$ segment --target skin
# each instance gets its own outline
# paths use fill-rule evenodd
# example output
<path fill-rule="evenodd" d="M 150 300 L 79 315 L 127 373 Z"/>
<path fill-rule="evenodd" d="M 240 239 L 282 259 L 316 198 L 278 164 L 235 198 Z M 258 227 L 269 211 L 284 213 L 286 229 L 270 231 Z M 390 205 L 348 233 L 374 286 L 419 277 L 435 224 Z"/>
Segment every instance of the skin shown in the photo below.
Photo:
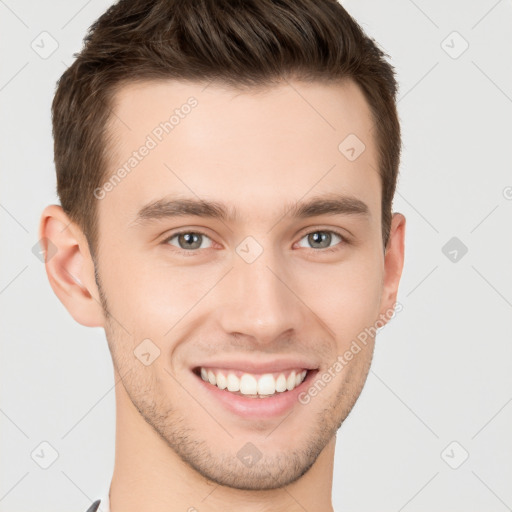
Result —
<path fill-rule="evenodd" d="M 260 360 L 298 355 L 316 364 L 322 375 L 362 332 L 393 309 L 403 265 L 405 217 L 394 213 L 389 242 L 384 252 L 381 230 L 381 186 L 370 110 L 359 88 L 352 81 L 335 84 L 293 82 L 242 92 L 217 85 L 164 81 L 125 85 L 118 93 L 110 130 L 113 135 L 108 177 L 118 169 L 159 123 L 193 95 L 199 103 L 105 198 L 98 200 L 100 245 L 95 268 L 84 234 L 56 204 L 46 207 L 41 218 L 40 237 L 49 237 L 59 250 L 45 265 L 52 289 L 79 324 L 104 327 L 114 364 L 117 418 L 115 467 L 110 492 L 111 511 L 128 512 L 145 509 L 160 512 L 195 510 L 208 511 L 330 511 L 336 432 L 356 402 L 367 378 L 374 347 L 374 337 L 308 405 L 295 404 L 291 415 L 250 422 L 229 412 L 208 396 L 189 368 L 214 356 Z M 170 195 L 221 201 L 239 212 L 236 221 L 186 216 L 135 223 L 136 214 L 146 203 Z M 357 198 L 367 204 L 370 215 L 322 215 L 304 219 L 283 216 L 283 205 L 334 191 Z M 367 147 L 355 161 L 349 161 L 337 148 L 349 133 L 357 134 Z M 263 253 L 250 265 L 236 253 L 236 247 L 249 235 L 261 245 Z M 134 348 L 149 337 L 161 354 L 147 367 L 134 354 Z M 261 451 L 261 458 L 252 468 L 241 464 L 236 453 L 249 441 Z M 204 234 L 201 247 L 192 250 L 178 237 L 165 241 L 181 229 Z M 306 235 L 336 229 L 348 241 L 332 236 L 329 253 Z"/>

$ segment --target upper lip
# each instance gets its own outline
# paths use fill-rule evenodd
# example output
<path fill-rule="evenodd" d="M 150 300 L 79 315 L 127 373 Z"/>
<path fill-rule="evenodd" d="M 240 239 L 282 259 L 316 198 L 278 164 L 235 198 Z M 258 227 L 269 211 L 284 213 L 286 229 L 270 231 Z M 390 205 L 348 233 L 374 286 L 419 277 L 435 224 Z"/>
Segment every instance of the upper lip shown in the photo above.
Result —
<path fill-rule="evenodd" d="M 208 368 L 220 368 L 220 369 L 245 371 L 249 373 L 261 374 L 266 373 L 271 373 L 294 369 L 300 368 L 310 370 L 317 369 L 318 366 L 305 360 L 294 358 L 287 358 L 289 359 L 271 360 L 264 362 L 262 361 L 258 362 L 240 359 L 234 360 L 222 360 L 210 361 L 194 366 L 193 370 L 201 367 Z"/>

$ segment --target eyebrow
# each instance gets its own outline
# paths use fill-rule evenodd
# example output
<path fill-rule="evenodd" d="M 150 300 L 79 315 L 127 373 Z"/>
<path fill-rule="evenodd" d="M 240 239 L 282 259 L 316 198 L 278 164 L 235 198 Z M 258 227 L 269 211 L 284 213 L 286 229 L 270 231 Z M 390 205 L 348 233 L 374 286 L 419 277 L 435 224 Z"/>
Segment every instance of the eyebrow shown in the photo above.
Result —
<path fill-rule="evenodd" d="M 135 225 L 145 224 L 151 221 L 184 216 L 193 216 L 216 219 L 226 222 L 236 222 L 240 217 L 235 207 L 229 207 L 223 202 L 204 200 L 193 198 L 165 197 L 146 204 L 138 212 L 133 222 Z M 322 215 L 355 215 L 368 218 L 371 216 L 369 208 L 366 203 L 355 197 L 337 194 L 328 194 L 314 197 L 306 201 L 298 201 L 284 204 L 282 216 L 302 219 Z"/>

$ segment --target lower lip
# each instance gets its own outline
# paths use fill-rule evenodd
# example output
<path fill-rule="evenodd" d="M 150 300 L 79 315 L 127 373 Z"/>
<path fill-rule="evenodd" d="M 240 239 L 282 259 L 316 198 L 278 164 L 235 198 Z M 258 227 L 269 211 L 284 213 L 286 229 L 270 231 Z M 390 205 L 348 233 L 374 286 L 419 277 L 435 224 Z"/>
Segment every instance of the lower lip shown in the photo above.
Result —
<path fill-rule="evenodd" d="M 217 400 L 229 411 L 241 417 L 249 419 L 261 419 L 279 417 L 293 408 L 295 404 L 299 403 L 298 396 L 309 387 L 311 381 L 319 370 L 309 370 L 304 381 L 297 387 L 290 391 L 282 392 L 277 392 L 273 395 L 265 398 L 253 398 L 235 394 L 226 390 L 221 390 L 216 386 L 206 382 L 199 376 L 193 372 L 192 373 L 203 387 L 213 398 Z"/>

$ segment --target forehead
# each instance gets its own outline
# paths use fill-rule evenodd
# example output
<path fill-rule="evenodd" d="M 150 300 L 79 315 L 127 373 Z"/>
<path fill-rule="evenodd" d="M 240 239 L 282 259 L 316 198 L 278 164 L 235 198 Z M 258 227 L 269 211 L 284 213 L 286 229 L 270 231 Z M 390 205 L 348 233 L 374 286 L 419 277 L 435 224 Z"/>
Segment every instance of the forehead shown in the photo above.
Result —
<path fill-rule="evenodd" d="M 214 200 L 231 205 L 239 218 L 262 217 L 281 210 L 282 204 L 320 194 L 336 192 L 361 199 L 376 213 L 380 204 L 380 183 L 372 117 L 367 103 L 359 87 L 352 80 L 334 84 L 288 81 L 276 86 L 254 88 L 243 91 L 217 85 L 168 81 L 131 83 L 121 88 L 116 94 L 109 126 L 108 168 L 102 185 L 107 184 L 108 191 L 99 206 L 124 223 L 131 222 L 138 211 L 146 205 L 167 195 Z"/>

